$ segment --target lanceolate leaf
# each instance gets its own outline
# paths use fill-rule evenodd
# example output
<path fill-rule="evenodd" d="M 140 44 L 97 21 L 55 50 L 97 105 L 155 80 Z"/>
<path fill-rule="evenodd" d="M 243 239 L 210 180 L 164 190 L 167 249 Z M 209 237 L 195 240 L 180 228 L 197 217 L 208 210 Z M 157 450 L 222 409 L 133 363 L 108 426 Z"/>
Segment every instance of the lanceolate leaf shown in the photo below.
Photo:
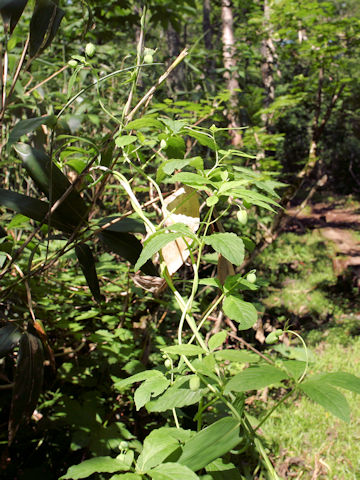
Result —
<path fill-rule="evenodd" d="M 322 382 L 317 382 L 316 379 L 311 379 L 300 384 L 299 387 L 310 399 L 319 404 L 335 416 L 348 423 L 350 420 L 350 408 L 346 399 L 343 394 L 333 387 L 332 386 Z"/>
<path fill-rule="evenodd" d="M 126 471 L 130 469 L 128 465 L 119 459 L 108 456 L 100 456 L 86 460 L 79 464 L 71 466 L 68 470 L 66 474 L 62 476 L 59 480 L 66 479 L 71 479 L 76 480 L 90 477 L 94 473 L 113 473 L 119 471 Z"/>
<path fill-rule="evenodd" d="M 145 438 L 142 451 L 137 460 L 137 470 L 140 472 L 145 472 L 161 463 L 171 455 L 180 445 L 178 438 L 176 436 L 176 429 L 172 427 L 164 427 L 154 430 Z"/>
<path fill-rule="evenodd" d="M 142 251 L 142 246 L 140 241 L 133 235 L 123 232 L 107 231 L 105 230 L 99 234 L 100 240 L 111 250 L 127 260 L 132 264 L 136 263 Z M 157 274 L 157 270 L 151 261 L 143 261 L 140 269 L 146 274 L 156 276 Z"/>
<path fill-rule="evenodd" d="M 191 391 L 193 390 L 171 387 L 162 395 L 155 400 L 151 401 L 146 404 L 146 409 L 150 412 L 162 412 L 176 408 L 180 408 L 198 403 L 200 399 L 203 394 L 208 389 L 200 389 L 196 391 Z"/>
<path fill-rule="evenodd" d="M 79 262 L 81 268 L 89 287 L 94 298 L 97 302 L 101 302 L 102 298 L 101 297 L 98 277 L 97 276 L 95 265 L 95 261 L 91 250 L 89 246 L 83 243 L 79 244 L 75 247 L 75 252 Z"/>
<path fill-rule="evenodd" d="M 166 353 L 173 354 L 181 355 L 194 356 L 201 354 L 205 354 L 206 352 L 200 346 L 189 344 L 183 344 L 179 345 L 175 345 L 167 347 L 163 347 L 161 350 Z"/>
<path fill-rule="evenodd" d="M 280 382 L 282 380 L 288 378 L 288 375 L 283 371 L 271 365 L 265 365 L 257 367 L 250 367 L 244 370 L 233 377 L 229 381 L 225 386 L 224 393 L 228 393 L 232 391 L 239 392 L 261 389 L 269 385 Z"/>
<path fill-rule="evenodd" d="M 54 123 L 57 118 L 53 115 L 49 115 L 47 116 L 39 117 L 22 120 L 17 123 L 11 131 L 8 139 L 7 146 L 8 148 L 20 139 L 24 135 L 33 131 L 40 127 L 42 125 L 49 125 Z"/>
<path fill-rule="evenodd" d="M 212 235 L 204 237 L 204 240 L 206 244 L 211 246 L 215 251 L 219 253 L 224 257 L 231 263 L 239 266 L 243 263 L 244 257 L 244 244 L 241 238 L 234 233 L 217 233 Z"/>
<path fill-rule="evenodd" d="M 35 408 L 41 391 L 43 376 L 43 364 L 44 358 L 42 345 L 40 340 L 35 336 L 25 331 L 20 340 L 18 358 L 13 391 L 9 421 L 9 444 L 11 444 L 20 425 L 29 420 Z"/>
<path fill-rule="evenodd" d="M 50 0 L 37 0 L 34 12 L 30 24 L 30 56 L 33 57 L 40 53 L 48 46 L 49 46 L 55 35 L 59 27 L 61 21 L 65 13 L 55 3 Z"/>
<path fill-rule="evenodd" d="M 212 480 L 242 480 L 243 478 L 238 469 L 233 463 L 225 463 L 222 458 L 219 458 L 210 463 L 206 468 L 207 473 L 209 473 Z"/>
<path fill-rule="evenodd" d="M 0 205 L 17 212 L 39 222 L 43 221 L 49 210 L 49 203 L 21 194 L 0 188 Z M 56 211 L 51 216 L 51 225 L 59 230 L 66 232 L 72 232 L 73 228 L 71 224 L 65 221 L 60 214 Z"/>
<path fill-rule="evenodd" d="M 105 217 L 99 221 L 99 225 L 102 226 L 115 221 L 115 220 L 119 220 L 103 229 L 107 231 L 118 232 L 125 232 L 142 233 L 146 234 L 146 230 L 144 225 L 141 221 L 131 218 L 125 218 L 121 219 L 117 214 L 113 216 Z"/>
<path fill-rule="evenodd" d="M 333 372 L 331 373 L 321 374 L 315 377 L 318 382 L 322 383 L 326 383 L 330 385 L 342 388 L 351 391 L 355 393 L 360 394 L 360 378 L 356 376 L 346 372 Z"/>
<path fill-rule="evenodd" d="M 68 179 L 43 151 L 32 149 L 29 145 L 17 143 L 15 149 L 29 174 L 37 185 L 53 203 L 63 195 L 71 185 Z M 73 189 L 57 209 L 58 214 L 63 216 L 65 223 L 76 226 L 86 218 L 88 209 L 85 202 L 77 191 Z"/>
<path fill-rule="evenodd" d="M 0 358 L 1 358 L 11 351 L 18 343 L 21 336 L 20 330 L 15 324 L 10 324 L 0 328 Z"/>
<path fill-rule="evenodd" d="M 236 446 L 239 442 L 239 421 L 231 417 L 226 417 L 217 421 L 208 427 L 198 433 L 185 443 L 182 454 L 178 460 L 178 463 L 185 465 L 195 472 L 204 467 L 214 460 L 222 456 Z"/>
<path fill-rule="evenodd" d="M 198 480 L 199 478 L 196 474 L 187 467 L 178 463 L 164 463 L 147 472 L 148 475 L 154 480 Z"/>
<path fill-rule="evenodd" d="M 24 10 L 28 0 L 0 0 L 0 11 L 3 21 L 5 29 L 9 29 L 9 33 L 11 34 L 15 28 Z M 10 29 L 8 28 L 10 24 Z"/>

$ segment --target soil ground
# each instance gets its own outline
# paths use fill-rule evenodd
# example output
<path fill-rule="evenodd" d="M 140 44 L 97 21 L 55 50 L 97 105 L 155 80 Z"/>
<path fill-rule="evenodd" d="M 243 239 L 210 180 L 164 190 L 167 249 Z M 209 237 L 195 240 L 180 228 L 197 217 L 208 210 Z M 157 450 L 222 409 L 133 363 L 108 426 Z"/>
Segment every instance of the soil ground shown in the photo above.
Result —
<path fill-rule="evenodd" d="M 358 205 L 346 207 L 335 204 L 317 203 L 298 213 L 295 208 L 287 211 L 289 218 L 288 230 L 293 232 L 304 233 L 307 229 L 319 230 L 326 239 L 332 241 L 336 246 L 337 252 L 336 256 L 333 260 L 334 270 L 337 275 L 342 274 L 346 269 L 351 268 L 356 281 L 360 288 L 360 209 Z"/>

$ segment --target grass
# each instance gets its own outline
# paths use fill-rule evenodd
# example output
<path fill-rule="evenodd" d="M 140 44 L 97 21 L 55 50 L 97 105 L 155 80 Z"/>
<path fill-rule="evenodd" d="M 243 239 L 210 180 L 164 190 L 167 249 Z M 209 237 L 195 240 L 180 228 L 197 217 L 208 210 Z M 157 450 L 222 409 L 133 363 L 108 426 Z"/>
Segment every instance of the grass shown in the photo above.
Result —
<path fill-rule="evenodd" d="M 303 234 L 285 233 L 259 256 L 257 267 L 259 275 L 268 280 L 270 286 L 262 290 L 262 302 L 266 307 L 265 319 L 278 329 L 288 320 L 293 328 L 302 334 L 316 358 L 316 363 L 311 366 L 311 373 L 345 371 L 360 377 L 360 324 L 359 319 L 360 304 L 358 290 L 353 281 L 350 270 L 336 277 L 331 260 L 335 254 L 336 246 L 321 236 L 320 231 L 314 230 Z M 305 480 L 360 480 L 360 398 L 355 394 L 342 390 L 351 408 L 351 422 L 347 424 L 336 418 L 302 394 L 281 405 L 261 428 L 280 478 L 284 479 L 291 478 Z M 273 399 L 269 398 L 268 409 L 272 406 Z M 358 207 L 349 201 L 345 205 Z M 358 239 L 358 232 L 352 232 Z"/>
<path fill-rule="evenodd" d="M 280 406 L 263 426 L 263 432 L 276 458 L 276 466 L 281 478 L 293 478 L 307 480 L 354 480 L 360 478 L 360 406 L 359 397 L 352 393 L 344 392 L 351 408 L 351 423 L 347 424 L 329 414 L 320 406 L 315 404 L 303 396 Z M 348 338 L 344 345 L 344 337 L 333 334 L 340 329 L 334 325 L 334 333 L 329 329 L 326 343 L 322 340 L 316 345 L 314 351 L 317 357 L 316 365 L 312 372 L 337 371 L 344 371 L 358 375 L 360 371 L 360 338 Z"/>

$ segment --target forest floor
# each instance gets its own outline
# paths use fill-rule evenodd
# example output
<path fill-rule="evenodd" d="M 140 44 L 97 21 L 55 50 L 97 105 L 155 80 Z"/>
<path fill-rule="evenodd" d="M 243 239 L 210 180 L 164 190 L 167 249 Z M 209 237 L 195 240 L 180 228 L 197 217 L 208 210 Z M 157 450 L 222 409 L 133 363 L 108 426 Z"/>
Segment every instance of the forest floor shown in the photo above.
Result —
<path fill-rule="evenodd" d="M 351 204 L 347 206 L 340 202 L 334 202 L 328 203 L 316 203 L 311 205 L 298 213 L 295 208 L 287 210 L 287 214 L 289 218 L 288 230 L 295 233 L 302 234 L 309 230 L 318 230 L 324 238 L 334 243 L 336 247 L 336 256 L 332 259 L 335 273 L 337 276 L 343 274 L 346 269 L 350 268 L 359 287 L 360 287 L 360 208 L 359 204 Z"/>
<path fill-rule="evenodd" d="M 345 199 L 311 204 L 299 213 L 293 208 L 288 211 L 288 223 L 285 231 L 279 237 L 275 246 L 266 255 L 267 262 L 274 255 L 272 268 L 276 269 L 274 278 L 279 278 L 278 288 L 266 300 L 266 304 L 272 307 L 272 316 L 284 313 L 284 318 L 297 318 L 297 328 L 304 337 L 316 360 L 310 367 L 311 373 L 330 371 L 345 371 L 360 376 L 360 301 L 360 204 Z M 359 442 L 360 420 L 360 405 L 356 395 L 343 391 L 352 411 L 350 424 L 346 424 L 326 412 L 303 396 L 296 397 L 293 402 L 281 405 L 264 425 L 264 434 L 276 455 L 275 466 L 281 479 L 294 478 L 304 480 L 355 480 L 360 478 L 360 446 Z"/>

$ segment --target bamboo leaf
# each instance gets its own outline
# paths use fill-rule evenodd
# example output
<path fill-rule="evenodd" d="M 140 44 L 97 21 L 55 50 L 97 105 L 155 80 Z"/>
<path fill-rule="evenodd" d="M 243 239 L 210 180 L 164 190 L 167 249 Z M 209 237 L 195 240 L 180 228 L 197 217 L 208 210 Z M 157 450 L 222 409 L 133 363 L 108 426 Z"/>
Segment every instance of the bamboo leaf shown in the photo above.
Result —
<path fill-rule="evenodd" d="M 72 184 L 67 178 L 55 164 L 51 160 L 45 152 L 35 149 L 25 144 L 17 143 L 15 149 L 22 161 L 25 168 L 38 187 L 53 203 L 62 197 L 62 196 Z M 86 204 L 78 192 L 73 189 L 57 209 L 58 214 L 64 218 L 64 223 L 70 224 L 74 227 L 86 219 L 88 209 Z"/>
<path fill-rule="evenodd" d="M 54 123 L 57 118 L 53 115 L 49 115 L 41 117 L 31 118 L 19 121 L 10 132 L 7 144 L 7 148 L 11 147 L 14 143 L 18 141 L 22 136 L 35 130 L 42 125 L 50 125 Z"/>
<path fill-rule="evenodd" d="M 9 433 L 9 444 L 11 444 L 21 424 L 29 420 L 35 408 L 41 391 L 43 376 L 43 364 L 44 358 L 42 344 L 40 340 L 35 336 L 25 331 L 20 340 L 17 366 L 15 376 L 8 429 Z"/>
<path fill-rule="evenodd" d="M 49 211 L 50 208 L 49 203 L 21 194 L 0 188 L 0 205 L 17 212 L 36 221 L 42 222 Z M 63 220 L 62 216 L 56 211 L 51 216 L 51 225 L 57 229 L 69 233 L 73 231 L 73 226 L 67 222 Z"/>
<path fill-rule="evenodd" d="M 30 57 L 32 58 L 43 51 L 52 41 L 59 27 L 65 12 L 50 0 L 37 0 L 33 15 L 30 22 L 30 45 L 29 49 Z"/>
<path fill-rule="evenodd" d="M 135 264 L 138 260 L 143 249 L 140 241 L 135 236 L 124 232 L 104 231 L 99 234 L 100 240 L 112 251 L 127 260 L 132 264 Z M 151 261 L 143 261 L 140 267 L 145 274 L 155 276 L 157 275 L 157 270 Z"/>
<path fill-rule="evenodd" d="M 21 335 L 19 328 L 14 324 L 10 324 L 0 328 L 0 358 L 4 357 L 8 353 L 12 351 L 13 349 L 19 342 Z"/>
<path fill-rule="evenodd" d="M 95 265 L 95 261 L 91 250 L 89 246 L 83 243 L 76 245 L 75 250 L 76 255 L 79 261 L 80 266 L 92 294 L 94 298 L 97 302 L 101 302 L 102 298 L 100 292 L 99 282 L 96 271 Z"/>
<path fill-rule="evenodd" d="M 15 28 L 27 4 L 28 0 L 0 0 L 0 13 L 2 17 L 4 25 L 4 31 L 9 30 L 10 36 Z"/>

